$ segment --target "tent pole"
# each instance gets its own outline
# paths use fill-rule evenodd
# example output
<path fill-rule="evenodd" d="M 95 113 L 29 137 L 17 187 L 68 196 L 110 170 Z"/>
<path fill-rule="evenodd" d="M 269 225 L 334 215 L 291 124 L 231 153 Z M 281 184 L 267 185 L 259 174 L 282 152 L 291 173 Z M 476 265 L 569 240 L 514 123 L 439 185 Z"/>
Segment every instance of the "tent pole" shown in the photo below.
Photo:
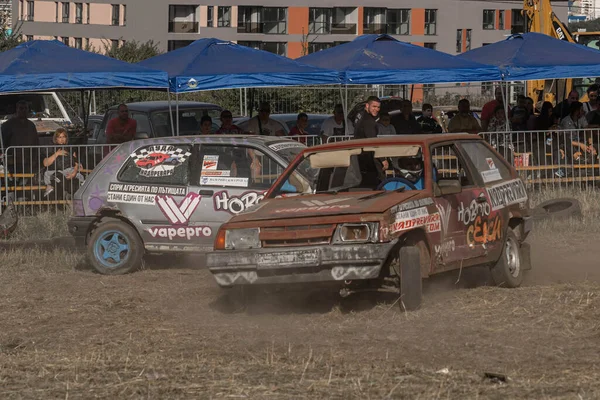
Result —
<path fill-rule="evenodd" d="M 344 113 L 345 123 L 346 127 L 345 131 L 345 135 L 347 135 L 348 130 L 347 126 L 348 120 L 348 85 L 346 84 L 344 84 L 345 91 L 345 95 L 343 100 L 344 102 L 344 108 L 345 106 Z"/>
<path fill-rule="evenodd" d="M 504 105 L 505 117 L 506 120 L 505 125 L 505 131 L 509 131 L 508 126 L 509 117 L 508 108 L 508 90 L 509 82 L 504 82 L 505 84 L 505 88 L 502 87 L 503 81 L 501 81 L 500 84 Z"/>
<path fill-rule="evenodd" d="M 171 132 L 173 133 L 175 132 L 173 118 L 172 106 L 171 97 L 170 88 L 167 89 L 168 97 L 169 116 L 171 128 Z"/>
<path fill-rule="evenodd" d="M 240 112 L 240 116 L 243 115 L 243 90 L 241 87 L 239 90 Z"/>
<path fill-rule="evenodd" d="M 176 136 L 179 136 L 179 109 L 178 96 L 178 92 L 175 93 L 176 97 Z"/>
<path fill-rule="evenodd" d="M 344 99 L 344 94 L 342 90 L 342 86 L 340 84 L 339 89 L 340 96 L 341 102 L 341 103 L 343 106 L 344 118 L 346 118 L 347 112 L 347 107 L 346 103 Z M 348 128 L 347 123 L 344 123 L 345 130 L 344 135 L 347 136 L 348 136 Z"/>

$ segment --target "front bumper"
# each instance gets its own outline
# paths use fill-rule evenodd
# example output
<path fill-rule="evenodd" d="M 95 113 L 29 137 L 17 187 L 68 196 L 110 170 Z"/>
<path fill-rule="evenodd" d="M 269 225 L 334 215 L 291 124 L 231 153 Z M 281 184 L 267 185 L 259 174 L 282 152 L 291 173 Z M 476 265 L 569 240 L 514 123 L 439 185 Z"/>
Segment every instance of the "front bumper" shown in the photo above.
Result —
<path fill-rule="evenodd" d="M 215 251 L 207 254 L 207 266 L 220 286 L 228 287 L 236 285 L 261 284 L 277 284 L 319 282 L 330 282 L 352 280 L 361 280 L 377 278 L 392 249 L 398 241 L 386 242 L 388 243 L 317 246 L 289 247 L 230 251 L 232 250 Z"/>
<path fill-rule="evenodd" d="M 97 217 L 71 217 L 68 222 L 68 228 L 71 235 L 75 238 L 75 242 L 77 247 L 85 247 L 86 236 L 90 226 L 94 221 Z"/>

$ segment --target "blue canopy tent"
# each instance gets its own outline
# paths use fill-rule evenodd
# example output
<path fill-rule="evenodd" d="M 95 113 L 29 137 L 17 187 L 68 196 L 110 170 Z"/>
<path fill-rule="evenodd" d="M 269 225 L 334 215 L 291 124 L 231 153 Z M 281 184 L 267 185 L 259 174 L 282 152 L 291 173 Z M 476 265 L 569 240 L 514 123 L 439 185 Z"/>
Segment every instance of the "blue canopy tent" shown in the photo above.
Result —
<path fill-rule="evenodd" d="M 496 67 L 460 59 L 445 53 L 399 41 L 388 35 L 369 34 L 361 36 L 351 42 L 340 45 L 299 58 L 296 61 L 319 67 L 338 70 L 342 75 L 343 84 L 408 84 L 496 81 L 501 79 L 500 70 Z"/>
<path fill-rule="evenodd" d="M 600 51 L 581 45 L 561 40 L 540 33 L 527 33 L 513 35 L 502 41 L 465 52 L 456 58 L 497 66 L 503 74 L 506 81 L 589 77 L 598 75 L 598 65 L 600 65 Z"/>
<path fill-rule="evenodd" d="M 248 87 L 286 86 L 336 84 L 341 84 L 337 71 L 305 65 L 293 60 L 268 52 L 213 38 L 205 38 L 196 41 L 185 47 L 139 62 L 141 66 L 168 72 L 171 91 L 177 93 L 205 90 L 224 89 Z"/>
<path fill-rule="evenodd" d="M 168 78 L 166 72 L 150 69 L 118 60 L 102 55 L 69 47 L 58 41 L 33 40 L 22 44 L 12 49 L 0 53 L 0 93 L 31 91 L 62 90 L 84 90 L 110 88 L 156 89 L 168 90 Z"/>

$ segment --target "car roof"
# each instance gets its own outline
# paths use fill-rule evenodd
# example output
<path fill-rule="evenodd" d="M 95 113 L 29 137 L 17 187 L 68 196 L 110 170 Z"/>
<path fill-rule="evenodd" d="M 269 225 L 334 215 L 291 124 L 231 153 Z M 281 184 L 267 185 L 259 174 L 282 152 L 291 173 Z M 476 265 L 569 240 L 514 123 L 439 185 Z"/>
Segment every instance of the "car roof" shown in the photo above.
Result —
<path fill-rule="evenodd" d="M 463 133 L 443 133 L 439 134 L 418 134 L 400 135 L 384 137 L 363 139 L 353 139 L 313 146 L 303 152 L 309 152 L 324 151 L 336 149 L 368 146 L 389 145 L 416 144 L 421 145 L 426 147 L 436 143 L 459 140 L 484 140 L 481 136 L 475 134 Z"/>
<path fill-rule="evenodd" d="M 169 108 L 169 101 L 147 101 L 145 102 L 139 102 L 125 103 L 130 110 L 144 112 L 149 112 L 159 110 L 165 110 Z M 222 110 L 222 107 L 218 105 L 210 103 L 199 102 L 189 101 L 179 101 L 178 105 L 179 109 L 201 108 Z M 176 106 L 175 102 L 171 102 L 171 106 L 172 110 L 176 110 Z M 118 104 L 109 108 L 109 110 L 113 110 L 118 108 Z"/>
<path fill-rule="evenodd" d="M 184 138 L 192 141 L 196 143 L 209 142 L 215 141 L 216 138 L 220 142 L 228 142 L 230 141 L 237 144 L 245 142 L 257 145 L 266 145 L 283 141 L 301 143 L 292 139 L 286 137 L 278 136 L 245 135 L 232 135 L 228 134 L 226 135 L 195 135 L 173 136 L 158 138 L 142 139 L 146 142 L 151 142 L 155 141 L 160 143 L 163 142 L 172 142 L 173 139 L 178 138 Z M 240 139 L 244 139 L 244 141 L 240 143 Z"/>
<path fill-rule="evenodd" d="M 297 118 L 300 113 L 285 113 L 283 114 L 270 114 L 270 118 L 278 120 L 296 120 Z M 333 115 L 328 114 L 325 114 L 307 113 L 308 118 L 327 118 Z"/>

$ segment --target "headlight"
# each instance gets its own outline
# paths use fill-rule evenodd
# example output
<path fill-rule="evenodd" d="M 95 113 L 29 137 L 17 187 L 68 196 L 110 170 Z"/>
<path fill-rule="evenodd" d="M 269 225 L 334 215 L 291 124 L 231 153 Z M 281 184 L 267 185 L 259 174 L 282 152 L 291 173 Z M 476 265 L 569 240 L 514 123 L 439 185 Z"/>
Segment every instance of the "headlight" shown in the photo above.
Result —
<path fill-rule="evenodd" d="M 230 250 L 248 249 L 259 248 L 261 247 L 259 236 L 260 228 L 249 228 L 247 229 L 237 229 L 227 230 L 225 233 L 225 249 Z"/>
<path fill-rule="evenodd" d="M 378 223 L 374 222 L 368 223 L 347 223 L 338 225 L 334 237 L 333 243 L 349 243 L 372 242 L 376 242 L 378 239 Z"/>

